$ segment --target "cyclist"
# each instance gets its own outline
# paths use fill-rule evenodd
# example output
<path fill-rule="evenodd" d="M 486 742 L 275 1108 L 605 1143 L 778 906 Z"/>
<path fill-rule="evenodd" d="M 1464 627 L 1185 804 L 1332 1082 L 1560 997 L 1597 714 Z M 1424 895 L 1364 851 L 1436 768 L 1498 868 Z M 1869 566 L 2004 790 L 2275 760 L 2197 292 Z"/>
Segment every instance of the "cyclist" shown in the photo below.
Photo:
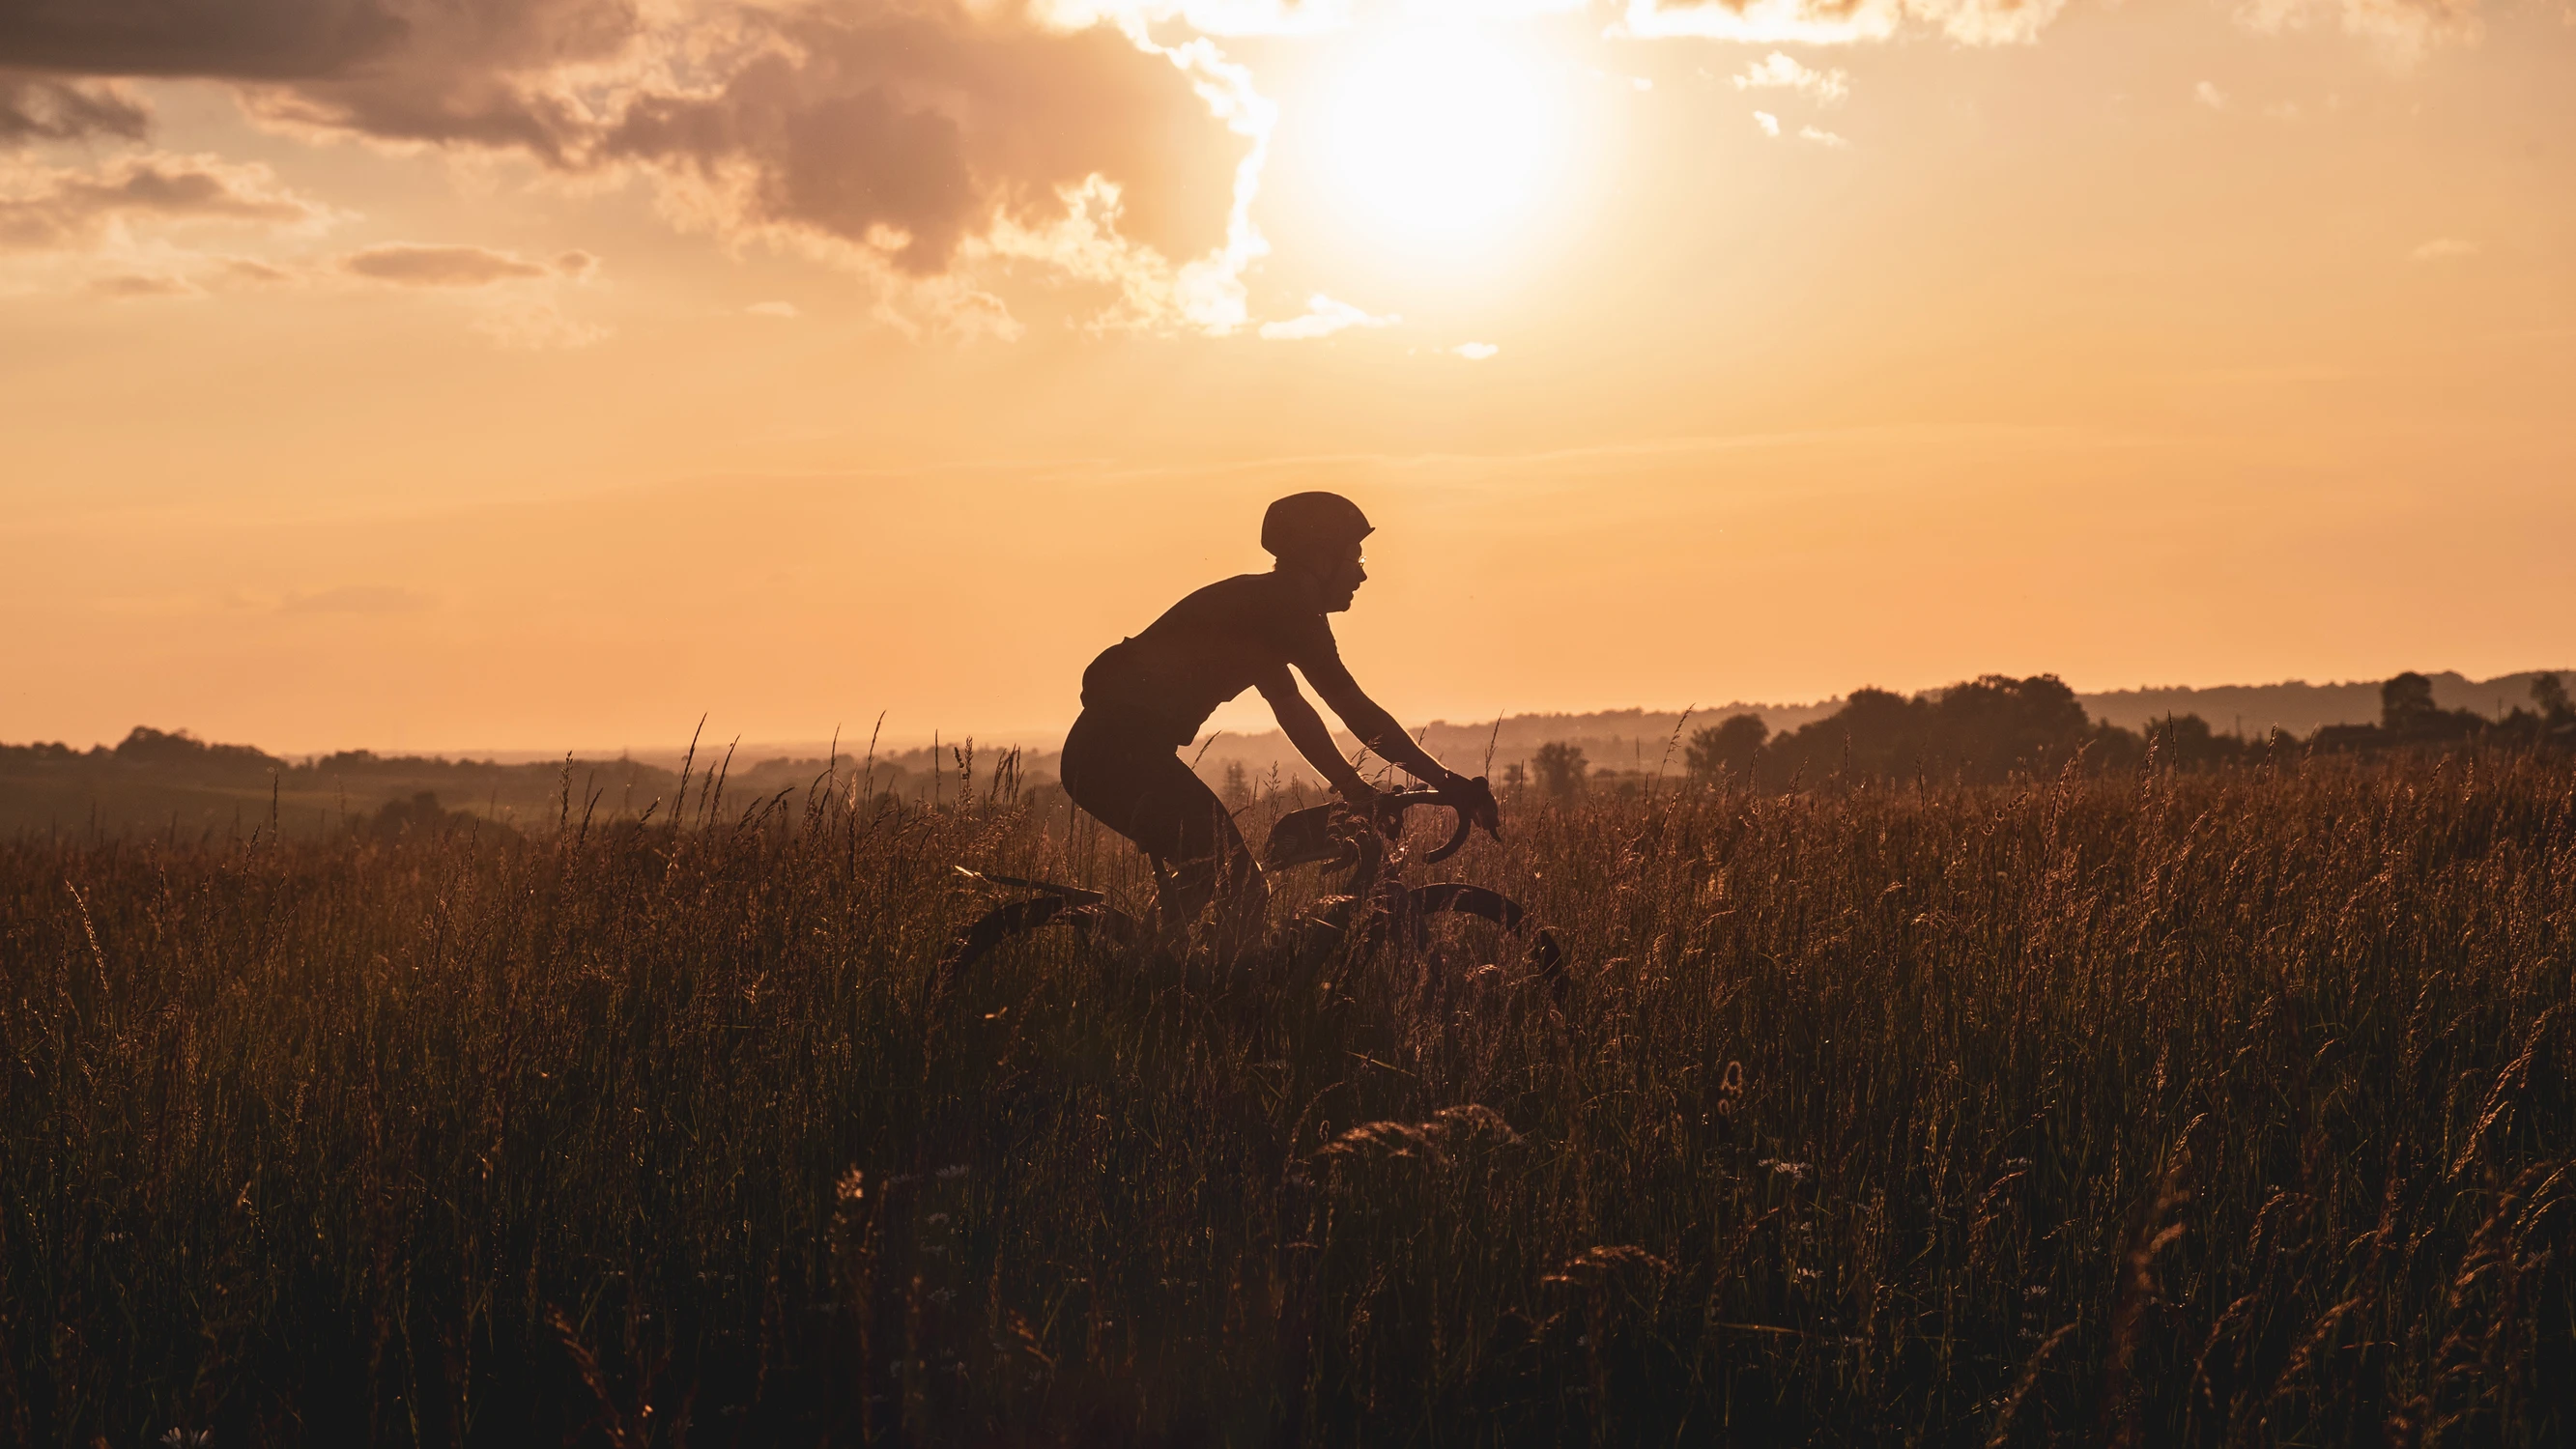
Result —
<path fill-rule="evenodd" d="M 1073 801 L 1152 856 L 1163 884 L 1159 910 L 1167 923 L 1193 922 L 1212 900 L 1220 901 L 1219 940 L 1237 944 L 1257 938 L 1268 893 L 1260 869 L 1221 801 L 1178 756 L 1217 706 L 1251 688 L 1259 689 L 1291 743 L 1356 810 L 1380 820 L 1379 794 L 1336 749 L 1326 725 L 1290 675 L 1292 665 L 1362 742 L 1382 757 L 1455 799 L 1477 822 L 1494 828 L 1499 814 L 1484 781 L 1455 774 L 1430 756 L 1357 684 L 1340 659 L 1327 615 L 1347 610 L 1367 576 L 1361 542 L 1374 529 L 1355 503 L 1319 490 L 1278 499 L 1264 513 L 1260 543 L 1277 560 L 1272 571 L 1228 578 L 1187 595 L 1143 631 L 1100 653 L 1083 675 L 1082 710 L 1064 746 L 1060 778 Z"/>

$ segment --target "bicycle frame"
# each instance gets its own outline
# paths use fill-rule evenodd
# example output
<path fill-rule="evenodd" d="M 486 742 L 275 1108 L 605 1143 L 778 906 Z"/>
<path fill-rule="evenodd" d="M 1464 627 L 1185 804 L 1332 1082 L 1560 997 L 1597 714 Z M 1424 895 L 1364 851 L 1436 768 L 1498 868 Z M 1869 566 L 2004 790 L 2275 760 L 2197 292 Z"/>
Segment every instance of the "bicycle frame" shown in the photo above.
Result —
<path fill-rule="evenodd" d="M 1380 797 L 1391 808 L 1382 830 L 1336 801 L 1292 812 L 1275 822 L 1262 855 L 1262 869 L 1272 873 L 1315 863 L 1344 876 L 1346 889 L 1325 898 L 1322 918 L 1311 921 L 1322 941 L 1354 943 L 1362 958 L 1376 954 L 1392 929 L 1417 948 L 1427 944 L 1433 918 L 1444 913 L 1473 915 L 1491 922 L 1516 939 L 1522 936 L 1527 913 L 1516 901 L 1488 888 L 1452 882 L 1408 888 L 1388 860 L 1387 837 L 1399 837 L 1404 812 L 1421 805 L 1440 805 L 1456 811 L 1455 827 L 1444 843 L 1424 854 L 1426 864 L 1446 860 L 1463 847 L 1474 825 L 1473 814 L 1436 790 L 1416 789 Z M 1004 940 L 1059 923 L 1126 947 L 1155 934 L 1145 922 L 1109 904 L 1101 892 L 1045 882 L 978 872 L 959 866 L 959 874 L 983 882 L 1036 891 L 1040 896 L 995 908 L 961 931 L 944 954 L 929 986 L 943 995 L 955 976 Z M 1541 927 L 1531 938 L 1526 958 L 1556 993 L 1563 992 L 1562 949 L 1553 931 Z"/>

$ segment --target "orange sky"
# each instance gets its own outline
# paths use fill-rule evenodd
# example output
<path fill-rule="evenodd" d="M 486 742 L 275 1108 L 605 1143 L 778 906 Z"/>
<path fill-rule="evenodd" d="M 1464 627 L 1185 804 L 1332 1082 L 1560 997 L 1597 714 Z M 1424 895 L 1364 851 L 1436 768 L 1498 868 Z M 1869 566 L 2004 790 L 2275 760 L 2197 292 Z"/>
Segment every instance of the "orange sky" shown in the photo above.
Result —
<path fill-rule="evenodd" d="M 614 0 L 35 0 L 0 17 L 1 739 L 112 740 L 139 721 L 284 749 L 658 746 L 708 715 L 720 738 L 977 731 L 1040 738 L 1070 717 L 1082 664 L 1192 586 L 1263 562 L 1252 537 L 1262 502 L 1304 486 L 1346 490 L 1378 519 L 1370 584 L 1338 629 L 1359 677 L 1405 719 L 1924 688 L 1983 671 L 2055 671 L 2080 688 L 2576 666 L 2576 7 L 2455 1 L 1762 0 L 1674 7 L 955 1 L 730 6 Z"/>

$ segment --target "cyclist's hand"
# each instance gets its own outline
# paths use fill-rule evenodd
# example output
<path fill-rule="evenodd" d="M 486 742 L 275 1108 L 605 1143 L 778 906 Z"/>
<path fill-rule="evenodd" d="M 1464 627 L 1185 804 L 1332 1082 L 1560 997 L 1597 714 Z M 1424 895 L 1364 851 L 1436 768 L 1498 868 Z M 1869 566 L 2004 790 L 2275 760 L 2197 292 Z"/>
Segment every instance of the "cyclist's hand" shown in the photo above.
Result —
<path fill-rule="evenodd" d="M 1490 835 L 1499 835 L 1499 806 L 1485 777 L 1469 777 L 1454 775 L 1441 788 L 1446 799 L 1473 824 L 1482 827 Z"/>

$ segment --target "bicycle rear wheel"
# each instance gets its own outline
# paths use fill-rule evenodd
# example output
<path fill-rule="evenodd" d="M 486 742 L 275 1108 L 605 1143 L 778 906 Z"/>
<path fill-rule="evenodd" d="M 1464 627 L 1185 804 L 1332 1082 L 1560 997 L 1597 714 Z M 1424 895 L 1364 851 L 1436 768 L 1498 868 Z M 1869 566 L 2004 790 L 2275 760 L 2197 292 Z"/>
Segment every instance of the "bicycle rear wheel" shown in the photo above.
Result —
<path fill-rule="evenodd" d="M 1085 937 L 1125 946 L 1136 939 L 1141 928 L 1131 916 L 1104 904 L 1080 902 L 1052 895 L 1007 904 L 992 910 L 956 934 L 934 970 L 933 993 L 943 996 L 979 961 L 1006 942 L 1060 923 Z"/>

